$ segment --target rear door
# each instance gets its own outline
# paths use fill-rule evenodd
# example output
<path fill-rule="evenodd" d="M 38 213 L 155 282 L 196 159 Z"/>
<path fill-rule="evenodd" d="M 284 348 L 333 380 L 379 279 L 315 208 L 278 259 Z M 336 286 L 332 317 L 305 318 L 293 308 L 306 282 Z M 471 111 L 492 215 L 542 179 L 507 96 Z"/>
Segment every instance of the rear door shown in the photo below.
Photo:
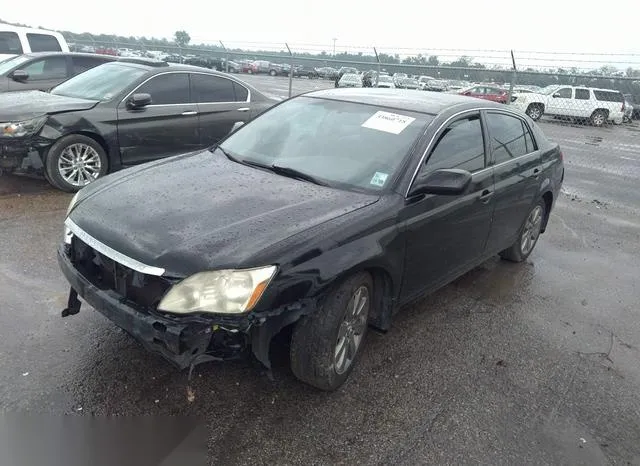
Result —
<path fill-rule="evenodd" d="M 192 102 L 189 81 L 189 74 L 185 72 L 170 72 L 156 75 L 147 80 L 130 93 L 118 106 L 118 134 L 123 166 L 137 164 L 198 149 L 201 145 L 198 124 L 197 105 Z M 127 98 L 135 93 L 146 93 L 151 96 L 152 104 L 140 109 L 129 109 L 126 104 Z"/>
<path fill-rule="evenodd" d="M 541 157 L 526 121 L 510 113 L 504 113 L 497 111 L 486 111 L 484 115 L 489 134 L 491 154 L 495 185 L 493 221 L 487 247 L 487 252 L 497 252 L 508 247 L 514 242 L 525 219 L 539 194 L 541 167 L 542 169 Z"/>
<path fill-rule="evenodd" d="M 191 73 L 191 84 L 194 100 L 197 104 L 200 145 L 205 148 L 216 143 L 230 132 L 236 123 L 248 121 L 251 115 L 250 93 L 247 88 L 232 80 L 221 76 L 203 73 Z"/>
<path fill-rule="evenodd" d="M 70 75 L 69 65 L 67 56 L 61 54 L 42 58 L 38 58 L 24 64 L 20 69 L 28 74 L 28 78 L 23 81 L 17 81 L 13 79 L 9 79 L 8 86 L 9 91 L 40 90 L 45 91 L 66 80 Z"/>
<path fill-rule="evenodd" d="M 426 162 L 420 167 L 417 176 L 439 169 L 459 168 L 472 172 L 472 182 L 466 192 L 460 195 L 428 195 L 413 201 L 409 200 L 399 215 L 400 224 L 406 235 L 406 250 L 405 267 L 402 290 L 403 299 L 410 299 L 446 282 L 482 257 L 490 230 L 493 210 L 493 179 L 492 170 L 486 166 L 487 145 L 484 139 L 481 119 L 478 110 L 460 116 L 445 126 L 436 136 L 436 142 Z"/>
<path fill-rule="evenodd" d="M 106 58 L 99 55 L 94 56 L 76 55 L 71 55 L 71 75 L 74 76 L 88 70 L 100 65 L 114 60 Z"/>
<path fill-rule="evenodd" d="M 590 95 L 590 90 L 586 88 L 574 88 L 574 94 L 573 105 L 574 109 L 571 116 L 587 118 L 590 117 L 594 109 Z"/>

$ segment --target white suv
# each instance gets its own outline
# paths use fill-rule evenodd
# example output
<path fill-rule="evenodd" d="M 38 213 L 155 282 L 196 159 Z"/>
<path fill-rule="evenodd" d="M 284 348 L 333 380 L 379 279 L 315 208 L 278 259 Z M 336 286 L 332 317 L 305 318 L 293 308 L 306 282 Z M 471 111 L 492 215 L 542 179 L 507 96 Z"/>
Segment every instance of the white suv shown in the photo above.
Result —
<path fill-rule="evenodd" d="M 523 111 L 533 119 L 537 120 L 543 115 L 563 116 L 590 120 L 591 124 L 595 126 L 601 126 L 608 121 L 612 121 L 616 124 L 622 123 L 624 115 L 624 98 L 621 92 L 609 89 L 603 89 L 583 87 L 553 85 L 544 88 L 535 93 L 528 93 L 516 94 L 512 100 L 511 104 Z"/>

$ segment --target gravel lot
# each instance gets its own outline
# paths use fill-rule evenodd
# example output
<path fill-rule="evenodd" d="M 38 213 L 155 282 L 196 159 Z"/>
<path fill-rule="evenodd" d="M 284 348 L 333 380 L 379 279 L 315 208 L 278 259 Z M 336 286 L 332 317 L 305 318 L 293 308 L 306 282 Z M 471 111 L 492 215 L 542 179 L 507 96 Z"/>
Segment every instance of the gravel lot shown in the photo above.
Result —
<path fill-rule="evenodd" d="M 387 335 L 370 334 L 363 357 L 346 385 L 338 393 L 322 393 L 298 383 L 287 368 L 285 339 L 274 346 L 276 357 L 275 381 L 271 381 L 249 362 L 198 365 L 193 382 L 158 357 L 148 353 L 86 304 L 79 315 L 62 320 L 59 316 L 69 289 L 58 270 L 54 254 L 70 195 L 56 192 L 39 179 L 0 177 L 0 407 L 4 410 L 86 415 L 197 415 L 208 423 L 210 464 L 609 464 L 640 464 L 640 260 L 640 128 L 633 126 L 599 128 L 571 126 L 549 121 L 541 124 L 548 136 L 563 146 L 567 171 L 563 192 L 544 235 L 527 263 L 516 265 L 494 259 L 400 313 Z M 274 96 L 287 97 L 288 79 L 244 75 L 245 80 Z M 294 80 L 295 92 L 333 86 L 332 81 Z"/>

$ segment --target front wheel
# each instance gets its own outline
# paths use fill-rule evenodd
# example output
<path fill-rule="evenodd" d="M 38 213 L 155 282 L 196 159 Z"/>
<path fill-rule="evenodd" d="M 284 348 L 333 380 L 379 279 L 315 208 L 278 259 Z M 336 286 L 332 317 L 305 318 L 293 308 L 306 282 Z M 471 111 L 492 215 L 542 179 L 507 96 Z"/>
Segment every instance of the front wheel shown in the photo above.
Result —
<path fill-rule="evenodd" d="M 523 262 L 532 252 L 537 242 L 542 229 L 542 225 L 546 214 L 546 202 L 541 198 L 538 203 L 534 206 L 528 215 L 521 229 L 517 240 L 510 248 L 506 249 L 500 253 L 501 258 L 514 262 Z"/>
<path fill-rule="evenodd" d="M 107 174 L 108 170 L 108 159 L 105 151 L 99 143 L 90 137 L 75 134 L 61 138 L 50 148 L 46 157 L 45 168 L 47 180 L 55 187 L 65 192 L 75 192 L 98 178 Z"/>
<path fill-rule="evenodd" d="M 344 383 L 352 370 L 361 350 L 366 333 L 369 315 L 372 304 L 373 284 L 371 276 L 364 272 L 351 276 L 328 295 L 322 308 L 311 314 L 302 318 L 295 327 L 292 338 L 290 359 L 293 373 L 300 380 L 319 389 L 330 391 L 336 390 Z"/>
<path fill-rule="evenodd" d="M 272 76 L 276 76 L 277 74 L 278 73 L 274 70 L 272 70 L 268 73 Z"/>
<path fill-rule="evenodd" d="M 543 107 L 539 104 L 530 104 L 525 112 L 532 120 L 536 121 L 540 119 L 542 117 L 543 113 Z"/>

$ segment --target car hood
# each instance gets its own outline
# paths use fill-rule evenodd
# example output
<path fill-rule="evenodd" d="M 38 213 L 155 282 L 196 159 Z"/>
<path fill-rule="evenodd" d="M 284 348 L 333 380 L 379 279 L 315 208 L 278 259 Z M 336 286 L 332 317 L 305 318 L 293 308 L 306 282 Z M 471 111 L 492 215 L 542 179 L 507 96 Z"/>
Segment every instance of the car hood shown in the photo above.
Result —
<path fill-rule="evenodd" d="M 252 259 L 273 245 L 322 223 L 326 222 L 378 201 L 378 196 L 329 188 L 285 177 L 230 161 L 217 153 L 207 151 L 176 157 L 146 166 L 121 171 L 89 185 L 90 194 L 82 196 L 70 214 L 70 219 L 92 237 L 127 256 L 145 264 L 163 268 L 169 276 L 186 276 L 201 270 L 250 267 L 264 265 L 253 263 Z"/>
<path fill-rule="evenodd" d="M 46 92 L 38 91 L 20 91 L 16 92 L 0 93 L 0 121 L 18 121 L 25 120 L 48 114 L 52 114 L 73 111 L 92 109 L 99 102 L 94 100 L 87 100 L 55 95 Z"/>

